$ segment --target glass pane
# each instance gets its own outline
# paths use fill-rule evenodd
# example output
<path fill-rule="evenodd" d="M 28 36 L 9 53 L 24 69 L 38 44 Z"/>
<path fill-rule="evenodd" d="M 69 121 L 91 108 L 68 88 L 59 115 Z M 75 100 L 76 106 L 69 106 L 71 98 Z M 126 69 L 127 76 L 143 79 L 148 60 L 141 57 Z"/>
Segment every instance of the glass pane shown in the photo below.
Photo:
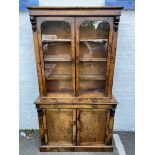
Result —
<path fill-rule="evenodd" d="M 101 42 L 103 43 L 97 42 L 96 43 L 94 39 L 94 43 L 93 41 L 80 41 L 80 52 L 81 50 L 80 54 L 80 58 L 82 59 L 85 58 L 106 58 L 107 56 L 107 42 Z"/>
<path fill-rule="evenodd" d="M 45 35 L 51 35 L 48 37 L 55 39 L 68 39 L 66 38 L 70 39 L 71 35 L 71 33 L 70 24 L 68 22 L 64 21 L 46 21 L 42 23 L 42 34 Z"/>
<path fill-rule="evenodd" d="M 71 60 L 71 46 L 70 42 L 56 42 L 56 41 L 52 43 L 44 43 L 43 45 L 44 57 L 45 61 L 53 58 L 55 60 L 59 60 L 64 59 L 65 61 L 67 60 Z"/>
<path fill-rule="evenodd" d="M 84 21 L 80 26 L 80 39 L 108 39 L 109 37 L 109 32 L 110 28 L 108 23 L 105 21 Z"/>
<path fill-rule="evenodd" d="M 67 92 L 71 93 L 72 89 L 72 70 L 71 51 L 71 28 L 69 23 L 64 21 L 47 21 L 42 23 L 42 43 L 43 47 L 44 65 L 46 82 L 46 86 L 47 92 Z"/>
<path fill-rule="evenodd" d="M 80 49 L 79 58 L 80 62 L 79 69 L 80 89 L 80 94 L 86 92 L 91 92 L 95 93 L 100 92 L 104 92 L 106 76 L 107 59 L 108 47 L 109 33 L 110 29 L 109 24 L 105 21 L 85 21 L 81 23 L 79 33 L 80 38 L 79 51 Z"/>
<path fill-rule="evenodd" d="M 46 62 L 44 66 L 45 68 L 45 75 L 46 79 L 51 79 L 55 77 L 56 79 L 56 77 L 59 78 L 61 77 L 63 79 L 64 77 L 64 79 L 68 77 L 69 78 L 71 79 L 71 71 L 72 63 L 70 62 L 64 62 L 66 63 L 62 62 L 58 62 L 58 61 L 56 62 Z"/>
<path fill-rule="evenodd" d="M 72 89 L 72 85 L 71 80 L 46 80 L 46 88 L 47 92 L 52 92 L 50 93 L 54 92 L 53 93 L 59 92 L 57 93 L 67 93 L 65 92 L 70 93 L 71 93 Z"/>
<path fill-rule="evenodd" d="M 104 76 L 106 72 L 106 62 L 102 61 L 104 62 L 100 61 L 102 62 L 93 61 L 95 62 L 91 61 L 85 62 L 84 61 L 80 61 L 80 65 L 78 66 L 80 66 L 79 70 L 80 74 L 80 76 L 84 75 L 86 76 L 88 75 L 99 76 L 99 75 L 102 76 L 100 75 Z"/>

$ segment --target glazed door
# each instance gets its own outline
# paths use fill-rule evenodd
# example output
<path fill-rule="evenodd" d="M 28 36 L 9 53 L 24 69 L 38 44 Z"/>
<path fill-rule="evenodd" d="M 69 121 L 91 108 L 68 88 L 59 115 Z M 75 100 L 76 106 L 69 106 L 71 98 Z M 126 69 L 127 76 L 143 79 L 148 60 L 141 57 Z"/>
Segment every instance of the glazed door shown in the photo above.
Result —
<path fill-rule="evenodd" d="M 74 45 L 75 47 L 74 34 L 74 18 L 60 17 L 38 17 L 37 20 L 38 34 L 40 51 L 40 55 L 42 70 L 42 86 L 44 90 L 44 95 L 55 94 L 53 95 L 60 94 L 69 95 L 71 96 L 75 94 L 75 50 Z"/>
<path fill-rule="evenodd" d="M 108 92 L 109 73 L 110 67 L 110 54 L 112 41 L 113 23 L 113 17 L 49 17 L 37 17 L 37 26 L 39 42 L 39 52 L 41 68 L 42 78 L 41 85 L 45 95 L 53 94 L 55 96 L 62 94 L 68 97 L 73 96 L 84 95 L 84 94 L 95 97 L 99 96 L 107 96 Z"/>
<path fill-rule="evenodd" d="M 46 132 L 47 140 L 47 144 L 53 146 L 75 146 L 76 144 L 76 110 L 68 109 L 53 109 L 49 110 L 45 110 L 45 115 L 46 127 L 45 127 L 47 131 Z"/>
<path fill-rule="evenodd" d="M 106 89 L 108 84 L 109 65 L 110 61 L 109 62 L 110 56 L 110 47 L 112 40 L 112 32 L 111 30 L 112 26 L 113 18 L 105 17 L 78 17 L 80 18 L 76 18 L 76 95 L 91 94 L 102 95 L 106 95 L 107 91 Z"/>
<path fill-rule="evenodd" d="M 107 129 L 109 125 L 108 126 L 109 120 L 109 111 L 104 109 L 81 109 L 77 110 L 77 145 L 80 146 L 104 146 L 106 143 L 107 139 L 107 135 L 106 135 L 108 130 Z"/>

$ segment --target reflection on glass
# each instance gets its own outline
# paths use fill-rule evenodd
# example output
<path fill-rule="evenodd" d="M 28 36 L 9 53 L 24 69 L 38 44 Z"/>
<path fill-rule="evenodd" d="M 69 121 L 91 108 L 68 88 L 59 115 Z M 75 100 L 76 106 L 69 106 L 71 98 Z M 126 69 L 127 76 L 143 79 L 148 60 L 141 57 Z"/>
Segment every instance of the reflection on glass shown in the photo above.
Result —
<path fill-rule="evenodd" d="M 92 39 L 90 38 L 95 39 L 107 39 L 109 38 L 109 34 L 110 28 L 108 23 L 104 21 L 84 21 L 80 26 L 80 39 Z"/>
<path fill-rule="evenodd" d="M 44 64 L 46 83 L 46 88 L 47 92 L 67 92 L 71 93 L 72 89 L 72 71 L 71 52 L 71 28 L 69 23 L 64 21 L 46 21 L 41 24 L 42 35 L 42 43 L 44 60 Z"/>
<path fill-rule="evenodd" d="M 44 59 L 46 60 L 50 59 L 57 60 L 65 59 L 63 60 L 71 60 L 71 46 L 69 42 L 65 43 L 67 42 L 55 42 L 51 43 L 44 43 L 43 45 Z"/>
<path fill-rule="evenodd" d="M 63 77 L 65 78 L 70 77 L 71 79 L 71 71 L 72 63 L 70 62 L 64 62 L 66 63 L 62 62 L 47 62 L 49 63 L 45 63 L 45 75 L 47 79 L 54 77 L 58 77 L 56 78 Z"/>
<path fill-rule="evenodd" d="M 92 93 L 100 92 L 104 92 L 105 84 L 106 71 L 107 63 L 108 43 L 109 35 L 110 28 L 108 23 L 105 21 L 85 21 L 81 23 L 80 28 L 80 44 L 79 48 L 80 52 L 79 57 L 80 62 L 79 69 L 80 89 L 80 93 L 89 92 L 94 92 Z"/>
<path fill-rule="evenodd" d="M 72 81 L 70 80 L 46 80 L 46 88 L 47 92 L 54 93 L 58 93 L 56 92 L 61 93 L 70 93 L 71 95 L 72 89 Z"/>
<path fill-rule="evenodd" d="M 106 62 L 101 62 L 103 61 L 99 62 L 95 61 L 94 62 L 92 61 L 88 61 L 86 62 L 80 61 L 80 65 L 79 72 L 80 70 L 80 75 L 105 75 L 106 66 Z"/>
<path fill-rule="evenodd" d="M 46 40 L 51 39 L 65 39 L 69 38 L 67 39 L 71 38 L 71 33 L 70 24 L 68 22 L 62 21 L 46 21 L 42 23 L 42 30 L 43 40 L 48 39 Z"/>
<path fill-rule="evenodd" d="M 80 54 L 80 58 L 106 58 L 107 56 L 107 48 L 108 42 L 104 42 L 102 43 L 98 42 L 84 41 L 82 42 L 80 42 L 80 52 L 81 50 Z"/>

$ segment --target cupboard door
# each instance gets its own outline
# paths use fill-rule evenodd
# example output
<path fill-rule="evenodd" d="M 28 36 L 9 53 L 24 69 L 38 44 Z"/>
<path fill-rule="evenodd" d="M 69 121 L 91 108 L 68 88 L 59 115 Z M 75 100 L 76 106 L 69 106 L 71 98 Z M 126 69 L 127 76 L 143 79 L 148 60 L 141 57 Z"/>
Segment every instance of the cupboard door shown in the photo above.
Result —
<path fill-rule="evenodd" d="M 73 18 L 61 17 L 38 17 L 38 23 L 39 31 L 38 35 L 40 42 L 40 49 L 41 53 L 40 53 L 42 60 L 42 65 L 43 71 L 42 69 L 43 77 L 43 83 L 45 90 L 46 94 L 49 93 L 61 93 L 72 94 L 72 92 L 74 96 L 75 88 L 75 63 L 74 58 L 75 60 L 74 35 L 74 20 Z"/>
<path fill-rule="evenodd" d="M 108 119 L 108 110 L 100 109 L 80 109 L 78 110 L 77 111 L 77 145 L 80 146 L 101 146 L 105 145 L 106 141 L 106 135 Z"/>
<path fill-rule="evenodd" d="M 111 31 L 112 23 L 112 18 L 104 17 L 87 17 L 89 18 L 81 17 L 77 18 L 76 19 L 76 74 L 77 78 L 76 81 L 77 85 L 76 86 L 76 90 L 77 94 L 92 93 L 101 93 L 105 94 L 108 80 L 107 80 L 109 72 L 109 56 L 110 58 L 109 52 L 110 48 L 109 47 L 112 41 L 112 35 Z"/>
<path fill-rule="evenodd" d="M 46 127 L 47 133 L 46 131 L 47 137 L 47 144 L 53 146 L 72 146 L 76 144 L 76 110 L 66 109 L 50 109 L 52 110 L 47 110 L 45 111 L 46 123 Z"/>

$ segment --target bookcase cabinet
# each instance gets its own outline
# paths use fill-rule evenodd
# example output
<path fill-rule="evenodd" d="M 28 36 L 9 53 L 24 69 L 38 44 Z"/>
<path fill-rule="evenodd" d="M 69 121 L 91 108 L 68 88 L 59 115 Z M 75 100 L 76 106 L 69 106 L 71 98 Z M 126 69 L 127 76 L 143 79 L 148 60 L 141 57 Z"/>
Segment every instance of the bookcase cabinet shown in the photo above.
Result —
<path fill-rule="evenodd" d="M 112 89 L 116 49 L 118 28 L 122 7 L 28 7 L 30 15 L 30 20 L 32 25 L 36 62 L 36 66 L 38 75 L 39 95 L 35 102 L 38 113 L 40 135 L 41 141 L 40 151 L 112 151 L 112 135 L 114 118 L 114 114 L 117 103 L 116 99 L 112 96 Z"/>

